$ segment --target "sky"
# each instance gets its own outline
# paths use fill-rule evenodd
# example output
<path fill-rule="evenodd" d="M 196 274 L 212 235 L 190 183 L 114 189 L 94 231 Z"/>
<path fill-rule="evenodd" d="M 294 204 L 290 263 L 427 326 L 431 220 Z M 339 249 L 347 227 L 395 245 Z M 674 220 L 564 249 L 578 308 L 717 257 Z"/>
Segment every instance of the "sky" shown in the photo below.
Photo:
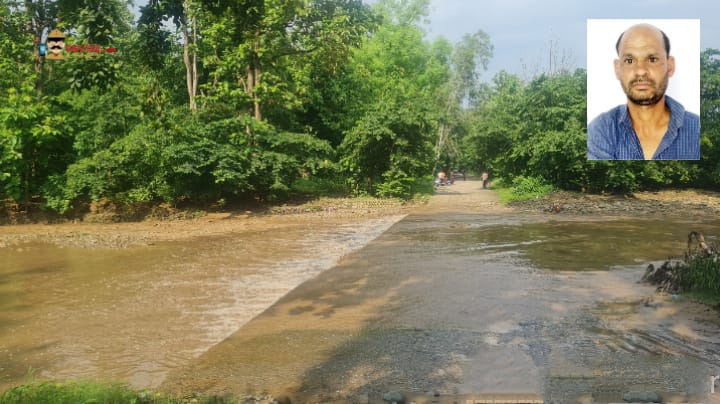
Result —
<path fill-rule="evenodd" d="M 488 81 L 501 69 L 528 79 L 536 72 L 548 71 L 550 49 L 554 49 L 558 61 L 564 57 L 568 68 L 586 68 L 587 60 L 586 28 L 588 19 L 700 19 L 700 49 L 713 48 L 720 49 L 720 24 L 714 23 L 720 16 L 720 2 L 704 0 L 604 0 L 600 1 L 568 0 L 431 0 L 430 24 L 424 27 L 427 39 L 432 40 L 441 35 L 454 43 L 460 40 L 464 34 L 482 30 L 489 34 L 494 50 L 494 54 L 486 72 L 482 76 L 483 81 Z"/>

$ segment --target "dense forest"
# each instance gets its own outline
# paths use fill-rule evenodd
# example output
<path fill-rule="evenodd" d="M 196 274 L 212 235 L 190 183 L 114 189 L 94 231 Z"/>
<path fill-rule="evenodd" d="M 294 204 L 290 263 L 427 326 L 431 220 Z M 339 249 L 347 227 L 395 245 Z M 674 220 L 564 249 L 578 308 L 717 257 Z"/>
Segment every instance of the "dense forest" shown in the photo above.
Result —
<path fill-rule="evenodd" d="M 492 39 L 480 29 L 454 43 L 442 38 L 428 41 L 423 30 L 430 0 L 381 0 L 370 6 L 359 0 L 151 0 L 140 9 L 136 24 L 127 3 L 120 0 L 0 0 L 0 201 L 21 206 L 37 206 L 64 214 L 90 201 L 226 203 L 247 200 L 276 200 L 313 189 L 404 198 L 426 188 L 432 175 L 440 169 L 487 170 L 508 180 L 524 178 L 562 188 L 589 192 L 637 190 L 671 186 L 714 187 L 720 185 L 720 50 L 706 49 L 701 55 L 702 106 L 702 160 L 695 162 L 587 162 L 586 157 L 586 75 L 583 69 L 555 69 L 527 78 L 503 72 L 487 78 L 483 74 L 493 54 Z M 41 56 L 40 46 L 53 28 L 64 32 L 66 46 L 80 45 L 74 54 L 66 51 L 62 61 Z M 115 52 L 92 52 L 95 45 Z"/>

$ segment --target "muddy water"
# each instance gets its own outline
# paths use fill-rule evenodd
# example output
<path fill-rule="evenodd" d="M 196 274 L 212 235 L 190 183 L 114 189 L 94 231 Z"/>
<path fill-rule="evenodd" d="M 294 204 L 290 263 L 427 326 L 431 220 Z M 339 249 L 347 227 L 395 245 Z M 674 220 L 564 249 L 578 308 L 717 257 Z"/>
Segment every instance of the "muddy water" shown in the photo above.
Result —
<path fill-rule="evenodd" d="M 720 235 L 720 222 L 646 217 L 641 219 L 516 215 L 495 207 L 492 195 L 467 182 L 434 199 L 441 202 L 410 215 L 385 231 L 396 219 L 321 224 L 297 219 L 271 229 L 119 249 L 60 247 L 54 244 L 31 242 L 0 248 L 0 389 L 20 381 L 29 369 L 47 378 L 90 378 L 127 381 L 136 387 L 157 387 L 183 393 L 267 392 L 312 398 L 316 401 L 381 401 L 382 392 L 395 388 L 416 397 L 495 394 L 535 394 L 557 402 L 619 402 L 627 390 L 655 391 L 666 400 L 710 402 L 710 375 L 720 374 L 720 324 L 717 313 L 682 298 L 655 294 L 653 288 L 636 284 L 646 265 L 682 253 L 689 230 Z"/>
<path fill-rule="evenodd" d="M 417 240 L 424 247 L 432 248 L 434 253 L 447 254 L 475 255 L 492 254 L 505 251 L 519 253 L 535 266 L 552 271 L 562 271 L 605 270 L 613 267 L 640 264 L 666 259 L 673 255 L 680 258 L 686 247 L 687 234 L 691 230 L 697 230 L 709 235 L 717 234 L 719 221 L 701 223 L 663 218 L 628 219 L 604 218 L 593 220 L 588 218 L 557 220 L 545 220 L 541 217 L 526 217 L 522 222 L 510 221 L 504 216 L 472 216 L 455 214 L 447 217 L 442 223 L 427 222 L 422 218 L 418 219 L 408 218 L 405 222 L 418 224 L 398 233 Z"/>
<path fill-rule="evenodd" d="M 557 403 L 584 402 L 620 402 L 629 391 L 655 392 L 668 402 L 710 402 L 710 377 L 720 372 L 720 323 L 714 310 L 656 293 L 653 287 L 637 284 L 648 262 L 662 261 L 674 252 L 682 255 L 688 231 L 720 234 L 720 222 L 648 217 L 641 219 L 514 215 L 492 209 L 475 199 L 488 198 L 474 190 L 460 191 L 437 205 L 410 215 L 362 249 L 346 257 L 338 265 L 292 291 L 251 322 L 183 368 L 172 371 L 162 387 L 174 391 L 197 391 L 215 394 L 261 392 L 290 395 L 311 402 L 382 402 L 382 393 L 396 388 L 419 402 L 431 402 L 436 394 L 451 401 L 494 394 L 539 396 Z M 463 203 L 448 203 L 456 195 Z"/>
<path fill-rule="evenodd" d="M 0 390 L 23 381 L 28 373 L 44 378 L 62 379 L 79 378 L 126 381 L 138 388 L 157 387 L 169 370 L 183 365 L 236 330 L 292 288 L 331 266 L 339 258 L 373 239 L 402 216 L 393 216 L 379 219 L 311 221 L 289 218 L 264 230 L 242 231 L 231 234 L 125 248 L 82 248 L 35 241 L 10 244 L 0 251 Z"/>
<path fill-rule="evenodd" d="M 502 217 L 467 215 L 447 216 L 442 222 L 412 215 L 393 229 L 410 242 L 414 254 L 441 251 L 442 260 L 431 260 L 450 278 L 455 271 L 482 271 L 480 277 L 466 273 L 456 278 L 475 284 L 475 295 L 466 287 L 456 284 L 449 287 L 459 294 L 468 293 L 460 300 L 477 304 L 471 309 L 438 301 L 432 307 L 443 307 L 430 327 L 462 329 L 467 342 L 455 364 L 457 376 L 453 391 L 469 394 L 488 392 L 515 393 L 533 393 L 560 402 L 619 402 L 627 391 L 653 391 L 666 401 L 683 402 L 717 402 L 718 396 L 709 396 L 711 376 L 720 373 L 720 318 L 718 311 L 684 301 L 682 296 L 657 295 L 652 288 L 637 284 L 647 263 L 680 256 L 685 248 L 688 231 L 697 230 L 707 234 L 720 234 L 720 223 L 716 220 L 699 223 L 687 220 L 652 217 L 641 219 L 555 220 L 536 222 L 529 218 L 522 224 L 502 224 Z M 394 321 L 427 328 L 429 316 L 404 306 Z M 433 279 L 431 285 L 442 290 L 449 279 Z"/>

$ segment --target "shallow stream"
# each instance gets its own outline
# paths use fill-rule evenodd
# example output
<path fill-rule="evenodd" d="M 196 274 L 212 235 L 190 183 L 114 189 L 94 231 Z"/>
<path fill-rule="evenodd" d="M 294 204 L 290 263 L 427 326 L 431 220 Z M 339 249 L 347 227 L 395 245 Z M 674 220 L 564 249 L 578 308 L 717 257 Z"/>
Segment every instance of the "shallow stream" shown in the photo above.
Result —
<path fill-rule="evenodd" d="M 156 388 L 170 369 L 183 365 L 232 333 L 291 289 L 333 265 L 338 258 L 360 247 L 383 232 L 400 216 L 377 219 L 307 222 L 291 218 L 267 229 L 122 248 L 88 248 L 94 236 L 84 235 L 83 248 L 70 243 L 32 241 L 13 243 L 0 249 L 0 389 L 26 381 L 29 375 L 57 379 L 92 379 L 129 382 L 135 388 Z"/>
<path fill-rule="evenodd" d="M 675 219 L 585 219 L 557 217 L 458 214 L 448 213 L 438 220 L 437 215 L 411 215 L 399 222 L 373 244 L 349 257 L 359 271 L 385 265 L 414 272 L 414 282 L 404 282 L 400 297 L 373 319 L 383 327 L 426 330 L 430 362 L 445 363 L 444 369 L 429 368 L 408 379 L 399 378 L 396 384 L 420 391 L 451 385 L 454 393 L 532 391 L 558 400 L 575 399 L 592 390 L 594 400 L 606 393 L 610 401 L 629 389 L 656 391 L 683 400 L 709 395 L 711 375 L 720 373 L 720 323 L 716 311 L 673 297 L 653 294 L 653 287 L 636 284 L 648 263 L 683 255 L 689 230 L 720 235 L 720 221 L 699 223 Z M 296 286 L 332 267 L 336 260 L 369 242 L 387 229 L 397 218 L 309 227 L 300 221 L 264 232 L 243 233 L 128 248 L 83 248 L 31 241 L 0 248 L 0 390 L 23 381 L 27 373 L 54 379 L 85 378 L 128 381 L 135 388 L 157 388 L 171 371 L 187 365 L 224 340 Z M 360 337 L 355 348 L 372 352 L 374 343 Z M 307 305 L 293 309 L 292 315 L 315 310 Z M 409 346 L 404 335 L 396 334 L 397 346 Z M 367 383 L 355 388 L 355 392 L 370 391 Z M 342 390 L 331 382 L 326 388 Z M 343 349 L 354 350 L 345 340 Z M 442 370 L 440 378 L 428 377 Z M 380 347 L 378 357 L 388 353 Z"/>

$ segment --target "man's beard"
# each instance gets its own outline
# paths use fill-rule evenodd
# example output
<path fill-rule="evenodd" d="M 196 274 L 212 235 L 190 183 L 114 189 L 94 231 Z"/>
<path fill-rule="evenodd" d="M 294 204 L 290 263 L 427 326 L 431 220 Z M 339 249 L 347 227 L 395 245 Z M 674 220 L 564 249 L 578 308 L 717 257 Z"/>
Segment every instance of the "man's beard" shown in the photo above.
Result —
<path fill-rule="evenodd" d="M 658 87 L 655 81 L 644 78 L 637 78 L 630 81 L 624 89 L 629 101 L 637 105 L 642 105 L 644 106 L 657 104 L 663 97 L 667 88 L 668 82 L 668 77 L 664 75 Z M 645 82 L 650 84 L 655 89 L 650 94 L 642 95 L 633 95 L 633 85 L 638 82 Z"/>

